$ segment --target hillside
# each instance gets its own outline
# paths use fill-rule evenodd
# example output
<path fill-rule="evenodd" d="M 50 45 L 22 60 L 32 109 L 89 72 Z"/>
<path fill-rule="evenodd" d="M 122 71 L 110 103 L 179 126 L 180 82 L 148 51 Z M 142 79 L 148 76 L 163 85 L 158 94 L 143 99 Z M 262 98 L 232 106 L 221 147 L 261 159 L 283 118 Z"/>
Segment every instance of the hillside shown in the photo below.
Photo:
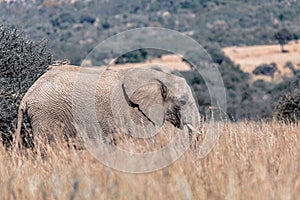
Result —
<path fill-rule="evenodd" d="M 184 33 L 197 41 L 207 49 L 212 46 L 217 48 L 236 45 L 246 45 L 271 44 L 275 42 L 273 35 L 277 31 L 282 27 L 288 28 L 295 38 L 300 38 L 300 22 L 299 18 L 300 8 L 300 1 L 284 1 L 280 0 L 260 1 L 256 0 L 250 1 L 242 1 L 236 0 L 226 1 L 222 0 L 200 1 L 186 0 L 172 1 L 168 0 L 156 1 L 125 1 L 117 0 L 113 1 L 103 0 L 76 1 L 66 0 L 29 0 L 25 1 L 12 1 L 8 4 L 0 0 L 0 21 L 5 24 L 7 23 L 16 26 L 20 26 L 35 39 L 45 38 L 49 40 L 50 46 L 55 56 L 59 59 L 70 59 L 72 64 L 80 64 L 83 59 L 95 45 L 113 35 L 129 29 L 149 26 L 156 27 L 164 27 Z M 104 55 L 105 58 L 114 55 Z"/>
<path fill-rule="evenodd" d="M 277 82 L 255 82 L 250 86 L 252 76 L 248 74 L 253 69 L 241 69 L 222 52 L 222 48 L 232 46 L 246 46 L 275 44 L 274 33 L 284 27 L 288 29 L 294 39 L 300 39 L 300 1 L 285 1 L 279 0 L 261 1 L 257 0 L 249 1 L 233 0 L 229 1 L 219 0 L 203 1 L 185 0 L 173 1 L 169 0 L 155 1 L 125 1 L 117 0 L 113 1 L 103 0 L 76 1 L 72 0 L 29 0 L 27 1 L 9 1 L 9 3 L 0 0 L 0 22 L 15 27 L 21 27 L 31 39 L 39 41 L 43 39 L 47 40 L 55 59 L 69 59 L 73 65 L 80 65 L 85 57 L 101 42 L 114 35 L 127 30 L 143 27 L 161 27 L 171 29 L 185 34 L 199 43 L 209 54 L 215 63 L 220 65 L 220 70 L 227 92 L 228 114 L 234 119 L 270 117 L 272 114 L 273 102 L 289 88 L 289 83 L 284 85 L 276 85 Z M 211 100 L 204 81 L 194 72 L 189 72 L 184 75 L 195 91 L 200 107 L 208 107 Z M 139 63 L 162 55 L 147 50 L 136 54 L 130 54 L 131 58 L 122 60 L 123 67 L 127 67 L 127 63 L 133 61 Z M 117 55 L 112 52 L 107 52 L 96 56 L 97 66 L 108 64 L 111 59 L 115 59 Z M 194 50 L 189 50 L 187 57 L 195 57 Z M 172 61 L 171 66 L 179 65 Z M 181 60 L 177 62 L 181 67 Z M 297 79 L 297 76 L 291 78 Z"/>
<path fill-rule="evenodd" d="M 283 54 L 280 49 L 279 45 L 262 45 L 248 46 L 236 47 L 238 46 L 227 47 L 222 49 L 226 56 L 227 56 L 236 64 L 240 65 L 240 69 L 247 73 L 251 74 L 251 82 L 255 81 L 259 79 L 262 79 L 266 81 L 270 81 L 281 82 L 284 78 L 293 76 L 292 71 L 285 66 L 287 62 L 291 62 L 297 71 L 300 69 L 300 45 L 299 40 L 297 42 L 293 41 L 289 42 L 289 44 L 285 45 L 285 49 L 289 52 Z M 278 70 L 275 74 L 274 80 L 269 76 L 258 75 L 254 75 L 252 72 L 257 66 L 265 64 L 269 64 L 271 63 L 276 63 Z"/>

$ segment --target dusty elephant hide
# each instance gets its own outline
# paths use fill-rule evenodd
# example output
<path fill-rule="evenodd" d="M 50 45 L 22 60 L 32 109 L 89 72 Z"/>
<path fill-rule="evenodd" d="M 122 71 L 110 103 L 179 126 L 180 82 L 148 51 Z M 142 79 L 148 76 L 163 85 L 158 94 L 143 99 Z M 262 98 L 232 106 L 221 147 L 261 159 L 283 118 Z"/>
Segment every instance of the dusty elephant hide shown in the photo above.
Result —
<path fill-rule="evenodd" d="M 168 130 L 167 126 L 178 131 L 182 131 L 184 125 L 191 124 L 195 127 L 200 127 L 200 119 L 195 101 L 190 90 L 186 89 L 187 85 L 181 78 L 151 70 L 144 72 L 157 76 L 163 77 L 164 82 L 158 79 L 151 80 L 150 83 L 143 84 L 133 91 L 134 85 L 144 82 L 137 77 L 128 75 L 136 73 L 130 69 L 122 70 L 113 69 L 83 68 L 67 65 L 63 66 L 53 66 L 41 77 L 34 84 L 27 92 L 22 101 L 19 110 L 19 118 L 17 136 L 20 129 L 22 114 L 25 113 L 29 116 L 33 131 L 33 135 L 51 143 L 57 139 L 62 140 L 66 140 L 69 142 L 77 140 L 82 141 L 78 137 L 78 126 L 84 128 L 94 121 L 93 117 L 96 113 L 97 122 L 103 133 L 101 138 L 105 143 L 116 144 L 116 140 L 115 133 L 125 132 L 130 134 L 141 129 L 135 129 L 136 125 L 140 127 L 160 128 L 165 127 L 161 130 Z M 175 89 L 179 91 L 180 95 L 173 95 Z M 119 124 L 115 119 L 120 117 L 122 124 Z M 171 84 L 176 86 L 173 90 L 170 90 Z M 158 109 L 152 109 L 154 105 L 158 106 Z M 79 117 L 84 115 L 84 120 Z M 95 137 L 94 133 L 91 137 Z"/>

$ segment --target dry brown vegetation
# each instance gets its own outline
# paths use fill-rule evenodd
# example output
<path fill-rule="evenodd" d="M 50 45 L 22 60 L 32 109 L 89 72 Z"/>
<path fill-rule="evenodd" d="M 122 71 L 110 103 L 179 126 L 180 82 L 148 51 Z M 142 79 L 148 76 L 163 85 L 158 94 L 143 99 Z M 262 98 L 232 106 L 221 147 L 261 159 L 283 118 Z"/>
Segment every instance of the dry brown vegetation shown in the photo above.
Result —
<path fill-rule="evenodd" d="M 171 72 L 175 70 L 180 71 L 190 71 L 191 69 L 190 64 L 187 64 L 189 63 L 183 61 L 181 56 L 177 55 L 169 54 L 171 55 L 166 54 L 161 56 L 163 57 L 159 58 L 155 58 L 149 59 L 144 62 L 135 63 L 115 64 L 115 60 L 112 60 L 110 65 L 108 67 L 122 69 L 139 68 L 146 67 L 144 68 L 153 67 L 161 67 L 168 68 L 169 72 Z M 81 66 L 93 67 L 92 62 L 91 60 L 87 59 L 81 63 Z M 104 66 L 100 66 L 98 67 L 106 68 L 107 66 L 105 65 Z"/>
<path fill-rule="evenodd" d="M 231 47 L 227 47 L 223 49 L 225 55 L 229 57 L 235 64 L 239 64 L 241 69 L 245 72 L 252 74 L 252 78 L 254 81 L 258 79 L 262 79 L 268 81 L 273 81 L 270 77 L 261 75 L 255 76 L 251 72 L 258 66 L 264 64 L 276 63 L 277 66 L 280 73 L 276 73 L 274 81 L 280 82 L 284 76 L 292 76 L 292 72 L 288 68 L 284 67 L 287 62 L 291 62 L 297 69 L 300 69 L 300 62 L 299 57 L 300 49 L 300 45 L 299 41 L 295 42 L 296 41 L 290 41 L 284 48 L 289 52 L 285 53 L 282 53 L 279 45 L 263 45 L 249 46 L 237 47 L 235 46 Z"/>
<path fill-rule="evenodd" d="M 7 151 L 0 146 L 0 199 L 300 199 L 300 132 L 299 125 L 293 124 L 288 125 L 275 122 L 246 122 L 222 124 L 222 134 L 218 142 L 211 152 L 202 160 L 199 155 L 199 141 L 193 144 L 189 150 L 177 161 L 168 167 L 151 173 L 139 174 L 127 174 L 109 168 L 103 165 L 95 159 L 85 150 L 79 151 L 58 147 L 48 151 L 44 159 L 29 152 L 21 154 L 13 151 Z"/>

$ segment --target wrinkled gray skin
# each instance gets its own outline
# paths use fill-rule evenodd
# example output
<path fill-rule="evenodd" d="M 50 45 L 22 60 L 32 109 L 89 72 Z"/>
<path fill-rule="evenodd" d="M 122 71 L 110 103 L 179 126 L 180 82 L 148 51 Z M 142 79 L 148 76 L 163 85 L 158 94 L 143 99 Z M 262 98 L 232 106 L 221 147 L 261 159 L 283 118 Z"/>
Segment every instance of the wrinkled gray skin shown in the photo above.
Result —
<path fill-rule="evenodd" d="M 184 79 L 177 76 L 151 69 L 144 69 L 147 71 L 140 71 L 129 69 L 113 69 L 101 70 L 98 68 L 83 68 L 67 65 L 62 66 L 51 66 L 47 72 L 36 81 L 23 98 L 19 109 L 18 126 L 16 131 L 17 141 L 20 141 L 20 133 L 22 117 L 25 112 L 29 117 L 34 137 L 41 137 L 51 142 L 53 139 L 54 134 L 65 139 L 71 138 L 75 138 L 77 134 L 75 122 L 82 123 L 74 118 L 74 111 L 73 107 L 74 103 L 79 101 L 83 101 L 83 97 L 75 93 L 80 91 L 84 91 L 86 96 L 95 95 L 95 106 L 98 122 L 105 135 L 110 135 L 121 130 L 129 132 L 135 131 L 132 125 L 137 124 L 143 127 L 149 124 L 154 127 L 170 126 L 175 127 L 181 131 L 185 125 L 190 124 L 195 128 L 199 128 L 200 118 L 195 101 L 189 88 Z M 125 120 L 130 119 L 134 122 L 127 127 L 116 123 L 115 118 L 117 116 Z M 88 81 L 84 81 L 80 86 L 80 90 L 74 88 L 79 76 L 79 71 Z M 95 91 L 91 85 L 93 79 L 98 78 L 103 71 L 103 74 L 99 80 Z M 113 139 L 109 138 L 107 142 L 114 143 Z M 135 77 L 142 74 L 146 75 L 143 77 Z M 85 102 L 80 102 L 83 106 Z M 118 112 L 115 116 L 113 112 Z M 85 112 L 83 108 L 81 112 Z"/>

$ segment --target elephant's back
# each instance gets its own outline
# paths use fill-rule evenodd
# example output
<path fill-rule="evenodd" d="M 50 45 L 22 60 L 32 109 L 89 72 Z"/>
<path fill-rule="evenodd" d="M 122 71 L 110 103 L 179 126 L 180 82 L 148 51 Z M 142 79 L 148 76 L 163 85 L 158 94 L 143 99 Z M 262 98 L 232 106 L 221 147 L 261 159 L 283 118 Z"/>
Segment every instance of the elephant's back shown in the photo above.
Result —
<path fill-rule="evenodd" d="M 26 110 L 31 118 L 32 118 L 32 122 L 35 127 L 38 126 L 43 129 L 52 128 L 48 126 L 50 126 L 59 123 L 69 122 L 71 118 L 71 111 L 72 93 L 74 86 L 74 80 L 77 74 L 73 71 L 66 71 L 62 73 L 60 70 L 50 69 L 37 80 L 27 92 L 22 101 Z M 36 123 L 40 124 L 35 126 L 35 122 Z M 69 123 L 64 125 L 69 126 Z"/>
<path fill-rule="evenodd" d="M 66 90 L 69 90 L 73 88 L 74 82 L 75 77 L 78 72 L 74 71 L 62 71 L 59 69 L 54 68 L 50 68 L 31 86 L 24 97 L 27 101 L 33 101 L 36 103 L 44 99 L 50 98 L 55 94 L 56 97 L 58 93 L 62 95 L 66 93 Z"/>

